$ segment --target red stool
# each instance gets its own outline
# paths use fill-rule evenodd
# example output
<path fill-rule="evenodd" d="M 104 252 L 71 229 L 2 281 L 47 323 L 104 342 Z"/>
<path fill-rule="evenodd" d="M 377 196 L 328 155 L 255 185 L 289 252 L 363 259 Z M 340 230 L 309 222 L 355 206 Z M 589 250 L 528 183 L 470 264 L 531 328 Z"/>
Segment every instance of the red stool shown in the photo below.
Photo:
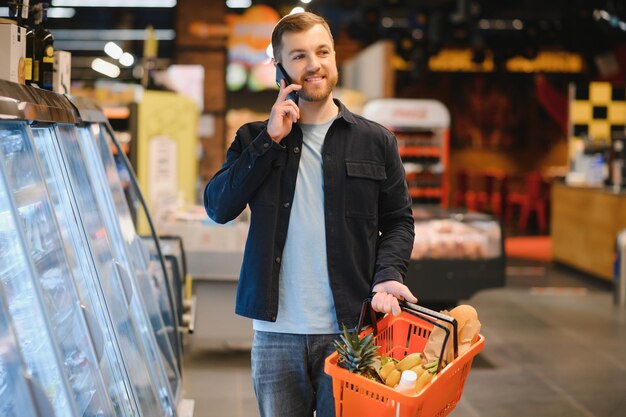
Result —
<path fill-rule="evenodd" d="M 505 212 L 506 204 L 506 199 L 508 191 L 508 176 L 504 171 L 498 170 L 494 170 L 487 174 L 486 180 L 489 184 L 487 188 L 491 190 L 489 198 L 489 205 L 492 213 L 498 217 L 503 217 Z"/>
<path fill-rule="evenodd" d="M 504 171 L 496 169 L 489 169 L 484 171 L 469 172 L 465 170 L 459 170 L 456 174 L 456 189 L 454 195 L 454 201 L 455 207 L 461 207 L 466 208 L 471 211 L 476 211 L 492 213 L 499 217 L 503 215 L 504 211 L 506 191 L 507 177 Z"/>
<path fill-rule="evenodd" d="M 528 220 L 531 212 L 535 211 L 540 232 L 547 233 L 547 224 L 548 196 L 547 187 L 540 172 L 533 172 L 525 175 L 525 188 L 524 192 L 518 193 L 510 193 L 506 199 L 506 218 L 507 222 L 511 221 L 514 207 L 519 207 L 519 218 L 518 227 L 520 232 L 526 232 L 528 224 Z"/>

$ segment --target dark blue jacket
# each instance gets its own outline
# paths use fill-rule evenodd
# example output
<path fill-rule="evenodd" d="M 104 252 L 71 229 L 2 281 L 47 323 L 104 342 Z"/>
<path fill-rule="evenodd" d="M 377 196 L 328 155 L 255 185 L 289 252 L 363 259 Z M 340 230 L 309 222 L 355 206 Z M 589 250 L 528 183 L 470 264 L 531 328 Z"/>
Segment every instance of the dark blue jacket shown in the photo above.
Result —
<path fill-rule="evenodd" d="M 336 100 L 340 114 L 328 130 L 322 151 L 327 255 L 330 283 L 339 324 L 354 326 L 357 322 L 361 304 L 376 283 L 391 280 L 402 282 L 406 274 L 414 237 L 411 203 L 405 180 L 405 174 L 398 152 L 395 136 L 382 126 L 352 113 Z M 260 320 L 275 321 L 278 308 L 279 273 L 282 253 L 285 244 L 302 145 L 302 132 L 298 124 L 294 124 L 291 132 L 280 144 L 274 143 L 266 132 L 267 121 L 250 123 L 241 127 L 227 153 L 226 162 L 209 182 L 204 193 L 204 205 L 209 216 L 220 224 L 236 218 L 249 204 L 251 212 L 250 227 L 237 291 L 236 314 Z M 303 247 L 301 256 L 307 256 L 307 248 Z"/>

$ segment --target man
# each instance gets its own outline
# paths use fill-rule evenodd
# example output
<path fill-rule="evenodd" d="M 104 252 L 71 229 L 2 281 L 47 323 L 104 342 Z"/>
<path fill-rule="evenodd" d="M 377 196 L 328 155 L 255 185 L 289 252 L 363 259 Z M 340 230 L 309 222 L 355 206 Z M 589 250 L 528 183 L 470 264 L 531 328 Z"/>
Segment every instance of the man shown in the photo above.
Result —
<path fill-rule="evenodd" d="M 227 154 L 227 161 L 206 187 L 204 198 L 207 212 L 216 222 L 226 222 L 236 217 L 249 204 L 251 212 L 250 228 L 237 292 L 236 313 L 253 319 L 252 375 L 261 417 L 307 416 L 330 417 L 335 416 L 331 378 L 323 372 L 324 358 L 333 351 L 332 340 L 336 338 L 342 324 L 356 326 L 362 301 L 372 291 L 376 292 L 372 304 L 376 311 L 399 313 L 398 299 L 417 300 L 403 283 L 414 238 L 411 204 L 394 136 L 381 126 L 351 113 L 337 100 L 333 100 L 332 92 L 338 80 L 333 39 L 328 25 L 322 18 L 311 13 L 300 13 L 284 17 L 276 26 L 272 36 L 275 65 L 281 63 L 293 83 L 287 86 L 283 81 L 268 121 L 242 125 Z M 297 91 L 298 105 L 286 96 Z"/>

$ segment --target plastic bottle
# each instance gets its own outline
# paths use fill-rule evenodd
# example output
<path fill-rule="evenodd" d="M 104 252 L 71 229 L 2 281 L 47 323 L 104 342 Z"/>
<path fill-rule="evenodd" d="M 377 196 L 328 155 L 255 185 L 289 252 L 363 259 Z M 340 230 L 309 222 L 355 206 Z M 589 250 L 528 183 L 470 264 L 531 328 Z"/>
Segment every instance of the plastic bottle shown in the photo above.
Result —
<path fill-rule="evenodd" d="M 411 370 L 406 370 L 402 372 L 400 381 L 395 389 L 399 392 L 406 394 L 415 394 L 415 386 L 417 378 L 417 374 Z"/>

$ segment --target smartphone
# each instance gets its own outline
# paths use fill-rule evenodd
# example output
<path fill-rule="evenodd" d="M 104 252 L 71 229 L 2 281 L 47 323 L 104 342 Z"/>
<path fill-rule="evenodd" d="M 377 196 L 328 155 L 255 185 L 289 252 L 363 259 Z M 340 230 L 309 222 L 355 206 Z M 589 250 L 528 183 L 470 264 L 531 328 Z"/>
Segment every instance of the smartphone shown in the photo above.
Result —
<path fill-rule="evenodd" d="M 283 67 L 280 63 L 276 63 L 276 83 L 280 89 L 281 85 L 280 80 L 285 80 L 285 84 L 286 86 L 292 83 L 292 81 Z M 288 94 L 287 99 L 290 99 L 296 103 L 297 106 L 298 102 L 298 95 L 296 91 L 292 91 L 292 92 Z"/>

